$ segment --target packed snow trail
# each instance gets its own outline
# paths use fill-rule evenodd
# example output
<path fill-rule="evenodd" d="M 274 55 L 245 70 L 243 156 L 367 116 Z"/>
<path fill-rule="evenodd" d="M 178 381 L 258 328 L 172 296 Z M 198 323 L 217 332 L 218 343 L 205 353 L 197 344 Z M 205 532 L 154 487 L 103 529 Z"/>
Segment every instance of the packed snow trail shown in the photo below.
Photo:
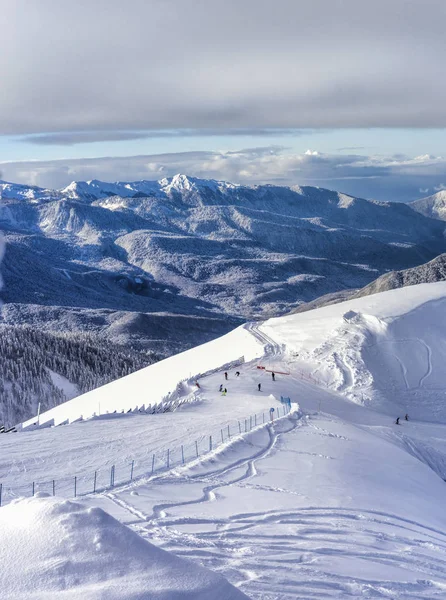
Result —
<path fill-rule="evenodd" d="M 100 504 L 132 527 L 143 537 L 181 556 L 192 559 L 224 575 L 255 600 L 283 600 L 317 598 L 373 597 L 406 598 L 443 598 L 446 588 L 446 544 L 445 521 L 441 504 L 436 505 L 431 496 L 438 499 L 444 495 L 444 483 L 426 467 L 392 444 L 332 417 L 315 415 L 296 420 L 286 419 L 248 435 L 245 442 L 251 455 L 239 457 L 247 451 L 242 442 L 235 441 L 209 459 L 150 481 L 127 486 L 107 496 L 86 501 Z M 410 501 L 413 481 L 419 480 L 418 486 L 427 488 Z M 384 490 L 375 484 L 375 493 L 370 495 L 370 484 L 378 475 Z M 388 459 L 388 473 L 382 473 L 380 457 Z M 390 480 L 393 487 L 393 498 L 387 492 Z M 426 504 L 431 508 L 431 515 L 424 514 Z M 357 464 L 358 453 L 366 462 Z"/>

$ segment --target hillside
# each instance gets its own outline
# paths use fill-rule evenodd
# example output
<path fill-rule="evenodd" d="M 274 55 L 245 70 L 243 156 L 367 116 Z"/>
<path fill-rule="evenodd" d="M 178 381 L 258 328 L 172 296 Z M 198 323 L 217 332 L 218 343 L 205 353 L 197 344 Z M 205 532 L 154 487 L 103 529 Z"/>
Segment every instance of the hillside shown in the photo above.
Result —
<path fill-rule="evenodd" d="M 77 496 L 77 503 L 66 503 L 67 512 L 78 512 L 77 523 L 83 527 L 88 515 L 101 515 L 100 523 L 108 521 L 105 511 L 151 544 L 218 572 L 252 600 L 385 597 L 416 600 L 443 598 L 446 587 L 446 525 L 443 503 L 446 468 L 446 389 L 443 315 L 446 307 L 445 281 L 393 290 L 312 311 L 245 325 L 216 340 L 160 362 L 75 399 L 41 416 L 41 428 L 0 436 L 0 477 L 4 503 L 34 491 L 65 497 Z M 190 396 L 193 388 L 194 401 L 175 411 L 149 415 L 134 409 L 174 391 L 177 398 Z M 75 421 L 90 406 L 96 413 L 100 405 L 101 416 L 45 429 L 49 422 Z M 4 548 L 15 547 L 16 525 L 12 524 Z M 106 570 L 103 581 L 114 582 L 114 571 Z M 57 544 L 57 555 L 62 561 L 69 554 Z M 33 572 L 36 578 L 46 566 L 38 561 Z M 80 546 L 76 545 L 73 566 L 78 564 Z M 19 582 L 26 580 L 28 571 L 19 570 Z M 225 396 L 218 391 L 220 383 L 228 388 Z M 91 545 L 91 536 L 85 538 L 85 553 Z M 44 583 L 51 586 L 56 579 L 46 577 Z M 96 574 L 92 555 L 89 572 Z M 63 569 L 56 573 L 66 583 Z M 290 407 L 280 399 L 290 397 Z"/>
<path fill-rule="evenodd" d="M 407 205 L 425 216 L 442 220 L 446 220 L 446 190 L 442 190 L 431 196 L 423 198 L 411 202 Z"/>
<path fill-rule="evenodd" d="M 0 363 L 0 423 L 8 427 L 36 415 L 39 403 L 42 412 L 83 393 L 142 368 L 156 361 L 157 356 L 98 341 L 86 335 L 43 332 L 36 328 L 4 325 L 0 327 L 0 355 L 2 359 Z"/>
<path fill-rule="evenodd" d="M 9 323 L 18 316 L 20 324 L 45 323 L 50 327 L 73 331 L 108 332 L 109 338 L 131 343 L 168 355 L 230 330 L 245 319 L 282 314 L 327 292 L 362 287 L 389 268 L 400 269 L 423 263 L 446 249 L 442 222 L 424 217 L 403 204 L 373 202 L 313 187 L 246 186 L 179 175 L 155 182 L 75 182 L 60 191 L 0 183 L 0 226 L 6 235 L 7 249 L 3 267 L 4 279 L 5 322 Z"/>
<path fill-rule="evenodd" d="M 311 302 L 303 304 L 291 313 L 300 313 L 345 301 L 350 299 L 359 298 L 373 294 L 403 287 L 425 283 L 433 283 L 446 280 L 446 254 L 442 254 L 427 263 L 415 267 L 400 271 L 391 271 L 381 276 L 363 288 L 358 290 L 353 289 L 322 296 Z"/>

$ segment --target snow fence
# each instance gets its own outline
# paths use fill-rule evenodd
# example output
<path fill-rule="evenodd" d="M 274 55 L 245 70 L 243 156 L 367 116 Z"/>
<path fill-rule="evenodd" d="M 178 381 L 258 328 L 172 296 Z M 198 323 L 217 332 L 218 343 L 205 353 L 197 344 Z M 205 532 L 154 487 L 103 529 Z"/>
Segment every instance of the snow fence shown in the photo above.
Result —
<path fill-rule="evenodd" d="M 266 426 L 270 421 L 285 417 L 299 408 L 297 404 L 291 404 L 288 398 L 282 398 L 282 404 L 274 412 L 268 411 L 252 415 L 242 420 L 234 421 L 219 429 L 214 429 L 201 436 L 192 443 L 185 444 L 154 453 L 147 449 L 147 453 L 142 459 L 118 462 L 98 470 L 81 473 L 73 473 L 63 478 L 53 479 L 48 473 L 48 479 L 41 481 L 31 481 L 26 484 L 16 485 L 3 485 L 0 481 L 0 506 L 22 497 L 30 497 L 42 492 L 54 496 L 70 498 L 103 492 L 112 489 L 117 486 L 129 483 L 137 479 L 151 477 L 166 472 L 175 467 L 190 463 L 208 454 L 223 444 L 227 444 L 258 427 Z"/>

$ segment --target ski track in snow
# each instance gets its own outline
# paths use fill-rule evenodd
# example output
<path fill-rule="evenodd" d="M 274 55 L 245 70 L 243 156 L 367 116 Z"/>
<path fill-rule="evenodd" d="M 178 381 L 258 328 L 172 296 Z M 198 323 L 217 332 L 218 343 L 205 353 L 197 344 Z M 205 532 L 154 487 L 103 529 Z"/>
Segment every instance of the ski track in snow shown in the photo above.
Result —
<path fill-rule="evenodd" d="M 350 443 L 350 437 L 331 431 L 302 415 L 293 419 L 289 416 L 274 424 L 269 423 L 260 428 L 268 432 L 268 440 L 254 454 L 234 461 L 223 467 L 217 465 L 204 473 L 167 473 L 147 483 L 141 482 L 104 495 L 106 499 L 127 512 L 132 517 L 128 524 L 144 537 L 179 555 L 200 563 L 222 574 L 255 600 L 283 600 L 321 598 L 376 598 L 427 599 L 444 598 L 446 591 L 446 534 L 442 531 L 390 513 L 361 508 L 342 508 L 338 506 L 300 506 L 297 510 L 275 509 L 236 513 L 220 516 L 218 505 L 225 506 L 226 495 L 232 490 L 248 489 L 254 494 L 272 493 L 281 496 L 305 499 L 304 495 L 291 489 L 255 482 L 263 462 L 276 453 L 280 439 L 307 431 L 312 435 L 333 439 L 333 443 Z M 258 324 L 248 324 L 247 329 L 265 345 L 265 361 L 274 361 L 278 371 L 283 359 L 281 346 L 258 329 Z M 300 450 L 286 450 L 300 455 L 325 460 L 337 460 L 328 454 L 306 451 L 305 446 Z M 199 485 L 192 498 L 182 498 L 181 483 Z M 172 496 L 171 486 L 175 486 L 176 501 L 154 502 L 150 499 L 160 496 L 165 485 L 165 496 Z M 393 580 L 380 579 L 377 575 L 382 569 L 396 572 Z M 345 563 L 358 565 L 358 571 L 354 576 L 345 569 Z M 148 495 L 140 509 L 141 495 L 131 496 L 138 488 Z M 313 386 L 291 377 L 296 383 L 309 389 Z M 406 445 L 411 454 L 420 457 L 406 440 Z M 413 574 L 412 580 L 403 578 L 407 570 Z M 339 424 L 338 419 L 329 419 L 328 423 Z M 429 359 L 429 366 L 424 378 L 428 376 L 431 368 Z M 290 423 L 284 430 L 284 421 Z"/>
<path fill-rule="evenodd" d="M 256 478 L 258 465 L 275 451 L 278 440 L 305 424 L 302 419 L 296 420 L 290 427 L 278 433 L 273 425 L 267 424 L 269 442 L 253 456 L 236 461 L 225 468 L 187 478 L 203 485 L 200 496 L 191 500 L 155 504 L 150 511 L 142 512 L 116 493 L 105 496 L 138 519 L 131 526 L 141 535 L 149 540 L 155 538 L 165 548 L 179 555 L 199 562 L 228 577 L 255 600 L 283 600 L 315 598 L 370 597 L 395 598 L 442 598 L 445 589 L 430 582 L 429 577 L 443 578 L 446 567 L 446 534 L 442 531 L 427 527 L 414 521 L 383 512 L 360 509 L 344 509 L 336 506 L 300 508 L 296 510 L 277 510 L 237 513 L 225 518 L 181 516 L 181 508 L 219 502 L 219 490 L 250 484 L 250 488 L 289 494 L 289 490 L 267 486 L 257 486 L 249 480 Z M 414 582 L 383 582 L 358 575 L 354 579 L 318 565 L 322 561 L 329 566 L 330 558 L 370 563 L 375 569 L 381 567 L 411 569 L 419 579 Z M 171 484 L 172 480 L 167 475 L 151 485 Z M 331 435 L 328 431 L 309 423 L 310 428 L 323 435 Z M 347 440 L 346 436 L 335 436 L 339 439 Z M 429 555 L 430 551 L 435 551 L 436 557 Z"/>

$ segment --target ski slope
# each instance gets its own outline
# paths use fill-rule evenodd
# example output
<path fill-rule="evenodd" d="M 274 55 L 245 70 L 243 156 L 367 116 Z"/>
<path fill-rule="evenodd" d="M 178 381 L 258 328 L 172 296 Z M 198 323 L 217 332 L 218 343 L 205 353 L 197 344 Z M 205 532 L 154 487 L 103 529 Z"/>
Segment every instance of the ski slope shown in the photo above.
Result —
<path fill-rule="evenodd" d="M 218 573 L 253 600 L 283 600 L 317 598 L 444 598 L 446 594 L 446 518 L 444 507 L 446 468 L 446 430 L 445 411 L 446 379 L 443 375 L 443 332 L 446 303 L 446 283 L 437 283 L 404 288 L 239 329 L 218 340 L 176 357 L 178 367 L 169 382 L 178 395 L 191 393 L 188 387 L 176 389 L 179 379 L 206 363 L 192 402 L 171 413 L 111 415 L 66 425 L 0 436 L 0 480 L 6 490 L 21 489 L 30 496 L 30 484 L 108 468 L 120 459 L 128 466 L 133 459 L 142 466 L 134 481 L 120 479 L 114 487 L 77 498 L 81 506 L 101 508 L 150 543 Z M 207 439 L 209 431 L 222 431 L 228 424 L 236 431 L 218 447 L 152 475 L 146 461 L 153 453 Z M 141 371 L 126 392 L 124 382 L 131 382 L 131 376 L 88 394 L 92 403 L 115 402 L 121 393 L 126 401 L 139 403 L 152 381 L 154 365 Z M 237 432 L 236 423 L 252 413 L 262 414 L 281 406 L 280 396 L 291 397 L 293 411 L 272 422 L 260 420 L 250 431 Z M 235 361 L 243 355 L 246 361 L 227 368 L 228 381 L 217 366 Z M 221 383 L 229 390 L 225 397 L 218 390 Z M 394 422 L 397 415 L 403 419 L 398 427 Z M 72 411 L 77 399 L 65 406 Z M 270 370 L 277 372 L 273 382 Z"/>
<path fill-rule="evenodd" d="M 289 354 L 308 368 L 331 389 L 336 390 L 354 401 L 374 408 L 389 415 L 409 413 L 418 420 L 446 422 L 445 381 L 444 366 L 446 359 L 446 348 L 444 341 L 446 334 L 446 282 L 417 285 L 360 298 L 308 312 L 270 320 L 262 328 L 285 346 Z"/>

